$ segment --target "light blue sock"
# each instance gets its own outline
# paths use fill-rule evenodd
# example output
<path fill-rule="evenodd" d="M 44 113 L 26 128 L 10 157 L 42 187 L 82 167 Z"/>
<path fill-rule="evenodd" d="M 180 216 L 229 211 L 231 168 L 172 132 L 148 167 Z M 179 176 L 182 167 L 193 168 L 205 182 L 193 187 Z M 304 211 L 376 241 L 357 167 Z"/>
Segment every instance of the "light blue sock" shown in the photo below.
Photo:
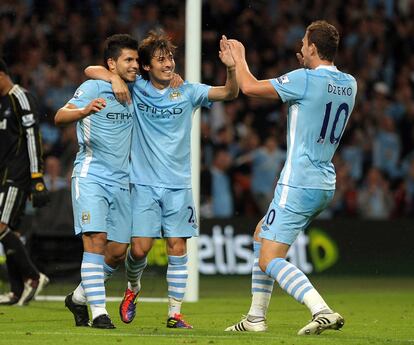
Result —
<path fill-rule="evenodd" d="M 113 268 L 104 262 L 103 266 L 104 278 L 104 282 L 105 282 L 112 277 L 113 273 L 117 271 L 118 269 L 118 267 Z"/>
<path fill-rule="evenodd" d="M 93 319 L 102 314 L 108 314 L 106 310 L 106 298 L 104 282 L 104 272 L 103 268 L 104 264 L 104 256 L 102 255 L 86 252 L 84 252 L 81 267 L 81 276 L 82 286 L 84 290 L 88 304 L 90 305 Z"/>
<path fill-rule="evenodd" d="M 308 307 L 313 315 L 314 315 L 320 312 L 332 312 L 332 311 L 310 282 L 306 275 L 295 266 L 284 259 L 280 258 L 275 258 L 270 262 L 266 268 L 266 273 L 276 279 L 282 289 L 297 300 L 298 302 L 303 303 Z"/>
<path fill-rule="evenodd" d="M 187 264 L 188 258 L 186 254 L 182 256 L 168 256 L 168 265 L 167 274 L 166 278 L 168 287 L 169 311 L 169 315 L 170 317 L 181 313 L 181 306 L 184 296 L 186 290 L 188 275 L 188 271 Z"/>
<path fill-rule="evenodd" d="M 270 277 L 260 269 L 259 264 L 259 258 L 261 243 L 262 242 L 254 241 L 253 245 L 254 251 L 254 263 L 252 271 L 252 287 L 251 285 L 252 300 L 250 309 L 248 315 L 250 321 L 265 318 L 267 310 L 269 305 L 274 284 L 274 279 Z"/>
<path fill-rule="evenodd" d="M 82 282 L 81 282 L 74 291 L 72 299 L 74 303 L 83 305 L 86 304 L 86 299 L 85 290 L 83 289 Z M 106 282 L 113 274 L 118 268 L 119 267 L 113 268 L 111 267 L 104 262 L 103 266 L 104 278 L 104 282 Z"/>
<path fill-rule="evenodd" d="M 305 294 L 313 289 L 314 289 L 312 285 L 309 280 L 302 271 L 301 271 L 295 266 L 284 259 L 280 258 L 275 258 L 270 262 L 266 268 L 266 273 L 275 279 L 283 290 L 296 299 L 298 302 L 303 303 L 304 297 Z"/>

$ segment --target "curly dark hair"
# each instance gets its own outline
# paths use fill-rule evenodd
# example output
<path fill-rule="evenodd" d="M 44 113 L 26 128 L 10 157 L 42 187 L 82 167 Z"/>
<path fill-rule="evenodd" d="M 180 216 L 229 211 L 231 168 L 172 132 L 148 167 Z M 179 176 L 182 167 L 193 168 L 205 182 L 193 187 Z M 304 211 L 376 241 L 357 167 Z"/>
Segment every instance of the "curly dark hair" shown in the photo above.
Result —
<path fill-rule="evenodd" d="M 149 73 L 142 67 L 149 66 L 154 55 L 157 50 L 163 55 L 174 54 L 176 47 L 172 42 L 170 37 L 169 37 L 161 30 L 159 31 L 150 31 L 148 35 L 140 44 L 138 50 L 139 61 L 139 65 L 140 73 L 145 80 L 149 80 Z"/>

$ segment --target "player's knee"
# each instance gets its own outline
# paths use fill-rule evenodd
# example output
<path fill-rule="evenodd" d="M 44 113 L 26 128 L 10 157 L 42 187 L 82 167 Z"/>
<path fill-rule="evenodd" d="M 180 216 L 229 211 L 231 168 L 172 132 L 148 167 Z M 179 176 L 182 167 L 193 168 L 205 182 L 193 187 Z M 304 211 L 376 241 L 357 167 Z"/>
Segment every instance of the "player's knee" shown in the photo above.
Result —
<path fill-rule="evenodd" d="M 178 238 L 174 239 L 171 239 L 167 240 L 167 251 L 168 255 L 177 256 L 181 256 L 186 254 L 186 239 L 182 238 Z"/>
<path fill-rule="evenodd" d="M 84 250 L 88 252 L 100 254 L 104 254 L 105 249 L 107 240 L 106 235 L 106 233 L 88 233 L 83 235 L 83 240 Z"/>
<path fill-rule="evenodd" d="M 107 258 L 105 258 L 107 263 L 111 266 L 114 267 L 116 267 L 120 265 L 125 261 L 126 255 L 124 254 L 122 255 L 111 256 Z"/>
<path fill-rule="evenodd" d="M 259 259 L 259 266 L 261 270 L 261 271 L 265 272 L 267 267 L 269 263 L 269 260 L 266 258 L 261 256 Z"/>
<path fill-rule="evenodd" d="M 114 267 L 118 266 L 124 262 L 126 257 L 125 251 L 121 251 L 117 252 L 116 251 L 114 252 L 109 252 L 111 253 L 105 252 L 105 260 L 110 266 Z"/>
<path fill-rule="evenodd" d="M 140 246 L 134 245 L 136 246 L 131 246 L 130 252 L 132 257 L 136 260 L 140 260 L 147 256 L 149 249 L 147 250 L 144 248 Z"/>

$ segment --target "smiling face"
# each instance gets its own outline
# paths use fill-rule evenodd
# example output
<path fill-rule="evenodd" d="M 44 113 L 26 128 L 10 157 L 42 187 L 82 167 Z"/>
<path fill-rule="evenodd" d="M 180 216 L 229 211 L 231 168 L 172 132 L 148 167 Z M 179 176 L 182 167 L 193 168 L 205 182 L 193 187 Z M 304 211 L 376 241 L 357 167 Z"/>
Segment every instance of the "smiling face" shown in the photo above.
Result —
<path fill-rule="evenodd" d="M 123 80 L 127 82 L 131 82 L 135 81 L 139 66 L 138 63 L 138 55 L 137 50 L 134 50 L 125 48 L 121 50 L 121 53 L 117 59 L 115 60 L 111 58 L 108 61 L 109 70 L 119 75 Z"/>
<path fill-rule="evenodd" d="M 175 63 L 174 58 L 172 53 L 166 50 L 156 49 L 151 59 L 150 64 L 142 67 L 149 72 L 149 76 L 151 81 L 155 87 L 159 88 L 163 88 L 168 86 L 173 76 L 173 73 L 175 69 Z"/>

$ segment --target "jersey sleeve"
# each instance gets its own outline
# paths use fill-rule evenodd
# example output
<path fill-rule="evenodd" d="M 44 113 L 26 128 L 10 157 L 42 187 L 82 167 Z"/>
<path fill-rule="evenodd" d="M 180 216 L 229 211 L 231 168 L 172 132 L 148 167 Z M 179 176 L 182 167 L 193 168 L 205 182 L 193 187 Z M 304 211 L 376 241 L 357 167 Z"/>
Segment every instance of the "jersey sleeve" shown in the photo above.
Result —
<path fill-rule="evenodd" d="M 279 95 L 283 102 L 293 101 L 301 99 L 304 95 L 306 91 L 307 85 L 307 74 L 305 69 L 298 69 L 293 71 L 274 79 L 270 79 L 271 83 Z"/>
<path fill-rule="evenodd" d="M 99 84 L 97 80 L 88 80 L 81 84 L 75 92 L 73 97 L 70 99 L 68 103 L 72 104 L 79 108 L 84 107 L 89 104 L 92 100 L 98 97 L 99 93 Z"/>
<path fill-rule="evenodd" d="M 203 107 L 207 107 L 207 108 L 211 107 L 212 103 L 208 98 L 208 93 L 211 87 L 211 86 L 205 84 L 197 83 L 191 83 L 187 85 L 190 87 L 191 101 L 194 108 Z"/>
<path fill-rule="evenodd" d="M 26 136 L 26 140 L 29 157 L 31 174 L 43 173 L 42 144 L 39 127 L 39 114 L 37 101 L 35 99 L 31 94 L 26 91 L 18 97 L 19 106 L 18 109 L 22 127 L 24 129 Z"/>

